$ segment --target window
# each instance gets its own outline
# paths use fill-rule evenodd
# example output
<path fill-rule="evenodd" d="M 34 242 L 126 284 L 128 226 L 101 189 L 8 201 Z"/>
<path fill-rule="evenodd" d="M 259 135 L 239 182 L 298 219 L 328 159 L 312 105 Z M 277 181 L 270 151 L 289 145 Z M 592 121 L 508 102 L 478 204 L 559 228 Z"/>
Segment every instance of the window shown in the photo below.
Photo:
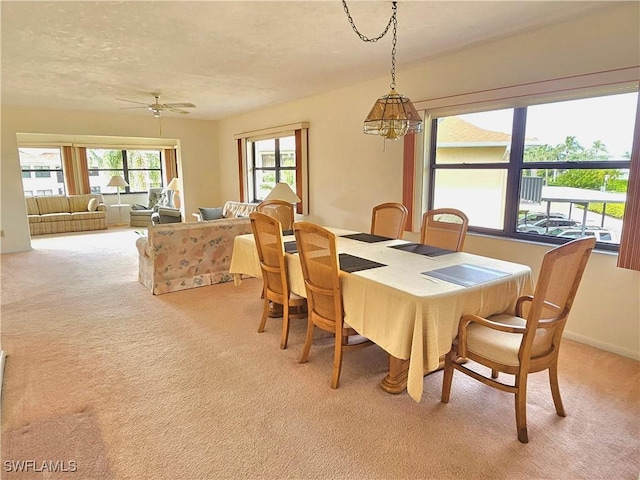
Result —
<path fill-rule="evenodd" d="M 92 193 L 115 193 L 113 187 L 107 187 L 107 184 L 113 175 L 121 175 L 129 185 L 124 191 L 128 193 L 147 191 L 151 188 L 162 187 L 162 179 L 161 154 L 160 150 L 140 150 L 102 149 L 86 148 L 90 188 Z"/>
<path fill-rule="evenodd" d="M 34 191 L 38 195 L 65 194 L 65 189 L 63 172 L 62 159 L 60 148 L 35 148 L 21 147 L 19 150 L 19 156 L 22 173 L 23 187 L 26 196 L 32 196 Z"/>
<path fill-rule="evenodd" d="M 297 214 L 309 214 L 308 199 L 308 123 L 299 123 L 238 134 L 233 137 L 237 140 L 238 154 L 239 186 L 240 200 L 244 202 L 261 202 L 278 182 L 286 182 L 301 200 L 296 207 Z"/>
<path fill-rule="evenodd" d="M 278 183 L 285 182 L 296 192 L 296 151 L 295 136 L 282 137 L 248 142 L 248 146 L 251 153 L 253 179 L 252 183 L 253 189 L 253 202 L 261 202 Z"/>
<path fill-rule="evenodd" d="M 454 207 L 463 211 L 470 217 L 470 230 L 541 240 L 553 243 L 578 236 L 594 236 L 605 245 L 615 246 L 619 243 L 629 172 L 637 98 L 637 92 L 614 95 L 436 118 L 432 122 L 431 145 L 435 146 L 429 164 L 430 208 Z"/>

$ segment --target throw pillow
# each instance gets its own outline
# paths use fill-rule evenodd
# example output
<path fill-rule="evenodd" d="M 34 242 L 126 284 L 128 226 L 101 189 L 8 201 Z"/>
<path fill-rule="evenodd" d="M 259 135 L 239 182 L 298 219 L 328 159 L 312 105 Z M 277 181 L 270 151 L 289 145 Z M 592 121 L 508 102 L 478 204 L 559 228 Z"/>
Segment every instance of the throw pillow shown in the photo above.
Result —
<path fill-rule="evenodd" d="M 98 200 L 95 198 L 91 198 L 88 203 L 88 211 L 93 212 L 91 211 L 96 211 L 98 207 Z"/>
<path fill-rule="evenodd" d="M 202 220 L 205 221 L 221 219 L 222 215 L 223 207 L 216 207 L 214 208 L 200 208 L 198 209 L 200 213 Z"/>

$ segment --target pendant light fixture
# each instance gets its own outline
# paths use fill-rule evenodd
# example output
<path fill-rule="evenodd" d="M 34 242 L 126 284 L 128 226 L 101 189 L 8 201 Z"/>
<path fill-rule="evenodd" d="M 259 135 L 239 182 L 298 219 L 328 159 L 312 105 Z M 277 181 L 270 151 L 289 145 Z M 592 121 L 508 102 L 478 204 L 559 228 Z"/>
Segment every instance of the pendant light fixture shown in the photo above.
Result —
<path fill-rule="evenodd" d="M 423 123 L 421 118 L 409 98 L 395 92 L 395 61 L 397 37 L 397 2 L 392 2 L 392 15 L 384 31 L 378 36 L 374 38 L 368 38 L 359 32 L 350 14 L 345 0 L 342 0 L 343 7 L 354 32 L 365 42 L 376 42 L 385 36 L 389 29 L 393 26 L 393 31 L 391 74 L 392 81 L 390 85 L 391 91 L 377 100 L 364 122 L 363 130 L 365 134 L 379 135 L 389 140 L 396 140 L 407 134 L 418 133 L 422 131 Z"/>

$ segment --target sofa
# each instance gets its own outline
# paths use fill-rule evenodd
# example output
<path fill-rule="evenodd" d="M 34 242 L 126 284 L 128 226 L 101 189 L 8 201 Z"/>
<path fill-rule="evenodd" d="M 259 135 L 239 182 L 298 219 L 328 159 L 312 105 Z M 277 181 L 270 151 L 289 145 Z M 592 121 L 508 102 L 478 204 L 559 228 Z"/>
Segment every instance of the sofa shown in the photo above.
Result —
<path fill-rule="evenodd" d="M 248 214 L 255 209 L 255 205 L 239 202 L 227 202 L 225 211 L 228 217 L 211 221 L 149 225 L 145 235 L 140 236 L 135 242 L 139 255 L 139 267 L 138 280 L 154 294 L 158 295 L 182 290 L 232 281 L 234 277 L 229 274 L 229 270 L 235 237 L 253 232 Z"/>
<path fill-rule="evenodd" d="M 85 194 L 81 195 L 59 195 L 26 197 L 26 205 L 30 234 L 37 235 L 74 232 L 107 229 L 107 209 L 102 194 Z"/>

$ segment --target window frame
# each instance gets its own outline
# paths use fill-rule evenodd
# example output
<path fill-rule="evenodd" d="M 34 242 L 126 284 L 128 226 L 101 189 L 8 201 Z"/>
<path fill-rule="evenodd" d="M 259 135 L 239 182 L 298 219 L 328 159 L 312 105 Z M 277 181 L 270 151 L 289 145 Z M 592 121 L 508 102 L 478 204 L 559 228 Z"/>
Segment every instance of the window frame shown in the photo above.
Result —
<path fill-rule="evenodd" d="M 427 210 L 432 209 L 434 204 L 436 174 L 437 170 L 505 170 L 507 174 L 505 200 L 505 209 L 502 229 L 469 225 L 469 232 L 548 244 L 559 244 L 566 243 L 567 239 L 543 235 L 533 237 L 529 234 L 517 231 L 518 213 L 520 198 L 521 179 L 523 170 L 540 169 L 588 170 L 619 169 L 631 170 L 631 159 L 603 161 L 598 160 L 578 161 L 552 161 L 536 162 L 524 160 L 527 108 L 553 102 L 541 100 L 525 106 L 508 106 L 502 105 L 496 108 L 486 105 L 481 110 L 475 109 L 467 112 L 459 111 L 448 115 L 444 114 L 431 116 L 431 124 L 427 134 L 428 154 L 425 158 L 427 179 L 425 183 L 427 190 Z M 487 112 L 502 109 L 513 109 L 513 114 L 509 162 L 479 163 L 437 163 L 437 144 L 438 120 L 445 117 L 471 113 Z M 598 242 L 597 249 L 617 251 L 621 247 L 617 244 Z M 584 99 L 606 96 L 593 94 L 579 98 Z M 565 99 L 565 101 L 578 100 L 574 97 Z M 553 103 L 560 101 L 556 98 Z M 640 114 L 636 110 L 636 117 Z M 636 92 L 640 98 L 640 93 Z"/>
<path fill-rule="evenodd" d="M 258 172 L 274 172 L 275 176 L 275 184 L 283 181 L 281 177 L 281 172 L 286 171 L 293 171 L 296 179 L 298 170 L 298 160 L 294 147 L 294 153 L 295 165 L 287 167 L 282 165 L 282 158 L 280 146 L 280 140 L 283 138 L 294 138 L 295 143 L 295 135 L 284 135 L 271 138 L 266 138 L 258 140 L 248 140 L 251 144 L 251 150 L 250 161 L 251 165 L 250 169 L 252 177 L 250 184 L 252 188 L 252 198 L 251 202 L 257 203 L 265 200 L 258 197 Z M 257 143 L 266 140 L 274 140 L 274 167 L 257 167 Z"/>
<path fill-rule="evenodd" d="M 146 190 L 135 191 L 130 188 L 131 182 L 129 176 L 129 172 L 159 172 L 161 185 L 164 186 L 163 175 L 164 171 L 163 167 L 164 163 L 164 150 L 160 148 L 125 148 L 114 146 L 106 147 L 86 147 L 88 159 L 90 150 L 108 150 L 121 151 L 123 169 L 99 168 L 92 168 L 87 164 L 88 177 L 99 176 L 99 172 L 117 172 L 113 174 L 121 174 L 124 179 L 128 184 L 120 193 L 129 194 L 145 193 L 150 188 L 155 188 L 149 184 Z M 159 155 L 159 168 L 148 168 L 142 169 L 129 167 L 128 162 L 128 158 L 127 151 L 157 151 Z M 117 193 L 103 192 L 99 192 L 104 195 L 117 195 Z M 90 187 L 93 194 L 96 187 Z"/>
<path fill-rule="evenodd" d="M 295 177 L 295 192 L 301 200 L 296 206 L 296 213 L 305 215 L 309 214 L 308 165 L 308 137 L 309 123 L 305 122 L 292 124 L 235 134 L 233 139 L 237 141 L 239 193 L 239 199 L 243 202 L 249 202 L 249 196 L 255 200 L 254 185 L 254 179 L 252 153 L 249 147 L 249 142 L 293 136 L 295 137 L 295 156 L 296 160 Z"/>

